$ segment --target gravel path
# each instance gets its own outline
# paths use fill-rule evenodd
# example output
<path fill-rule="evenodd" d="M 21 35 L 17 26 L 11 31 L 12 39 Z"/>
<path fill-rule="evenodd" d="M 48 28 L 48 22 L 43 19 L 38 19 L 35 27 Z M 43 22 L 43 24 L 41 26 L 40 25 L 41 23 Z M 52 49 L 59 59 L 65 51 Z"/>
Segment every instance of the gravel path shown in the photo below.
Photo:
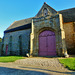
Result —
<path fill-rule="evenodd" d="M 32 57 L 34 58 L 29 58 L 18 60 L 12 63 L 0 63 L 0 75 L 75 75 L 75 71 L 71 71 L 66 68 L 63 67 L 59 62 L 57 58 L 48 58 L 36 57 Z"/>
<path fill-rule="evenodd" d="M 56 59 L 48 58 L 26 58 L 28 59 L 23 59 L 15 61 L 15 63 L 23 65 L 27 65 L 32 66 L 33 65 L 34 66 L 38 66 L 51 67 L 58 67 L 56 68 L 61 67 L 63 66 L 59 63 L 58 59 L 54 58 Z"/>

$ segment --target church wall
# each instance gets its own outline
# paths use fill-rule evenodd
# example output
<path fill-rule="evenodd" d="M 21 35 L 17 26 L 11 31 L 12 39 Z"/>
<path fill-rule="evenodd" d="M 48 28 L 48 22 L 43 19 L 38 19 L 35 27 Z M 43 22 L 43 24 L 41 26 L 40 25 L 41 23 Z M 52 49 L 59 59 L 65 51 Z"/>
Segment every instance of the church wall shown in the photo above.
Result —
<path fill-rule="evenodd" d="M 41 32 L 45 30 L 49 30 L 54 32 L 56 37 L 56 51 L 57 55 L 61 56 L 65 53 L 67 53 L 67 51 L 65 43 L 65 34 L 63 28 L 62 19 L 62 15 L 60 14 L 53 16 L 42 17 L 40 18 L 34 18 L 32 23 L 32 27 L 31 40 L 31 51 L 30 49 L 31 53 L 30 51 L 31 56 L 38 56 L 39 46 L 39 41 L 38 43 L 39 38 L 38 37 Z"/>
<path fill-rule="evenodd" d="M 47 5 L 44 5 L 36 16 L 39 17 L 44 16 L 44 9 L 47 8 L 48 12 L 48 14 L 46 14 L 51 16 L 57 14 L 57 12 L 53 9 Z"/>
<path fill-rule="evenodd" d="M 27 30 L 22 30 L 8 33 L 5 33 L 4 38 L 4 42 L 3 55 L 21 55 L 20 54 L 24 55 L 29 52 L 30 48 L 30 35 L 31 29 L 25 29 Z M 19 38 L 21 35 L 21 48 L 22 46 L 21 51 L 23 53 L 20 53 L 20 49 L 19 45 L 20 47 L 19 40 L 20 42 Z M 6 45 L 8 45 L 8 49 L 7 54 L 6 53 Z M 11 35 L 12 37 L 12 39 L 10 39 Z M 12 43 L 11 41 L 12 40 Z"/>
<path fill-rule="evenodd" d="M 74 23 L 72 22 L 67 22 L 69 23 L 64 23 L 64 27 L 66 40 L 67 49 L 70 50 L 69 53 L 75 53 L 75 51 L 73 50 L 75 47 L 75 29 L 74 31 L 75 27 L 74 29 Z"/>

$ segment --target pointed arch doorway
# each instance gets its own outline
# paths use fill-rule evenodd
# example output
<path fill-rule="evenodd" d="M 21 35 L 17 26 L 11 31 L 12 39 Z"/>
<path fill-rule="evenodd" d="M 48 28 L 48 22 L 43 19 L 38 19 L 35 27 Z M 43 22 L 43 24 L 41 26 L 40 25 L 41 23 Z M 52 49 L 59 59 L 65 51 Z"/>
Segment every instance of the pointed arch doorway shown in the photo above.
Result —
<path fill-rule="evenodd" d="M 51 31 L 47 30 L 42 32 L 41 32 L 39 36 L 39 56 L 56 56 L 56 46 L 55 33 Z"/>

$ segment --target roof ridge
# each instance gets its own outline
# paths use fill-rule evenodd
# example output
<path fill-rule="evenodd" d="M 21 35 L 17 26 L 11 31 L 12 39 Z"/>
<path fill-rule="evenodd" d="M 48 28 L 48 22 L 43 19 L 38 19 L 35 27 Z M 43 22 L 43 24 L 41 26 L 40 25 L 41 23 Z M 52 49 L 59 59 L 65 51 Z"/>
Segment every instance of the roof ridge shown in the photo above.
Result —
<path fill-rule="evenodd" d="M 44 4 L 43 4 L 39 11 L 38 12 L 35 16 L 36 17 L 41 10 Z"/>
<path fill-rule="evenodd" d="M 29 18 L 24 19 L 20 20 L 17 20 L 16 22 L 20 21 L 30 19 L 35 17 L 31 17 Z"/>
<path fill-rule="evenodd" d="M 57 11 L 50 6 L 45 2 L 44 2 L 42 6 L 38 12 L 35 16 L 36 17 L 41 10 L 44 5 L 45 4 L 52 9 L 57 12 Z"/>
<path fill-rule="evenodd" d="M 16 21 L 16 20 L 6 29 L 6 30 L 13 25 Z"/>
<path fill-rule="evenodd" d="M 20 26 L 24 24 L 30 23 L 30 22 L 33 17 L 31 17 L 29 18 L 16 21 L 13 22 L 6 30 L 12 29 L 14 27 Z M 21 23 L 21 25 L 20 25 L 16 23 Z M 17 24 L 17 26 L 15 25 L 13 24 Z M 28 20 L 28 21 L 27 22 L 27 20 Z"/>
<path fill-rule="evenodd" d="M 67 9 L 66 9 L 58 11 L 58 12 L 63 11 L 74 9 L 75 9 L 75 7 Z"/>
<path fill-rule="evenodd" d="M 45 2 L 43 3 L 45 4 L 55 11 L 57 12 L 57 11 Z"/>

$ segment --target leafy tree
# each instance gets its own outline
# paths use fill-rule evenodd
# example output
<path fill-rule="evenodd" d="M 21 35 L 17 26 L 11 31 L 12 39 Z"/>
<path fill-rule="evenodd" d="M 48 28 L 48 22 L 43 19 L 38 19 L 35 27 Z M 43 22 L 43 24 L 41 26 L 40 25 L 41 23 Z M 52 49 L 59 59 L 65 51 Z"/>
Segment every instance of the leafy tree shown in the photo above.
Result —
<path fill-rule="evenodd" d="M 2 42 L 2 38 L 0 36 L 0 42 Z"/>

